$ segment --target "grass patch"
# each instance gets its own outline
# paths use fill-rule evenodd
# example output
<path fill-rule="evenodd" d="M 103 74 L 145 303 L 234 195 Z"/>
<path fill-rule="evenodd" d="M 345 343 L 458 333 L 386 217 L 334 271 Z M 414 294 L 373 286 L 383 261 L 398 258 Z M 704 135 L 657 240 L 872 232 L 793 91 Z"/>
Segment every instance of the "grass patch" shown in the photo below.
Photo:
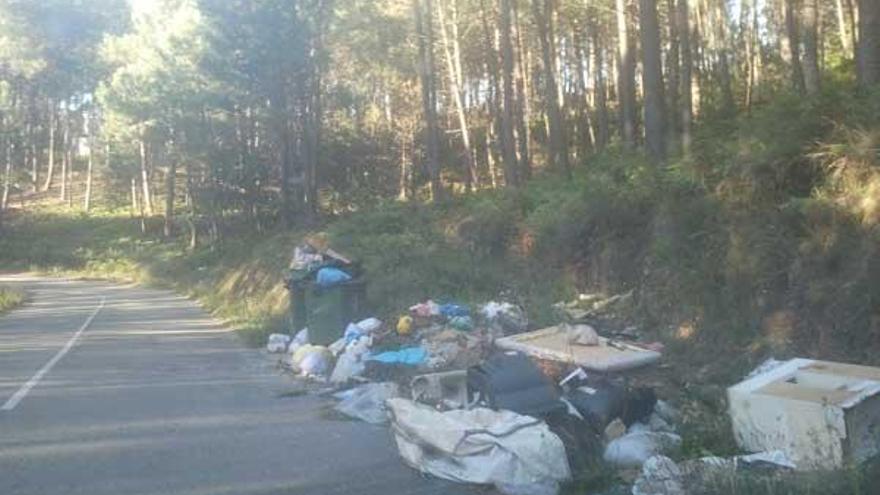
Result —
<path fill-rule="evenodd" d="M 26 298 L 25 294 L 22 290 L 7 286 L 0 286 L 0 314 L 7 312 L 23 304 Z"/>

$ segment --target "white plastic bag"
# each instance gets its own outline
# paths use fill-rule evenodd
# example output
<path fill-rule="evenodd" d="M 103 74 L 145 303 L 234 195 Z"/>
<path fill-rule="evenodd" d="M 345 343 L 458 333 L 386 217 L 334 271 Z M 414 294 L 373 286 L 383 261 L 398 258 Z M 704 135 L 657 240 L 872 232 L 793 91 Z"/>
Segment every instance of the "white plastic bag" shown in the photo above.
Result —
<path fill-rule="evenodd" d="M 650 457 L 675 452 L 681 445 L 682 441 L 681 437 L 673 433 L 645 431 L 630 433 L 613 441 L 607 446 L 603 456 L 605 461 L 618 467 L 641 467 Z"/>
<path fill-rule="evenodd" d="M 372 317 L 356 323 L 357 326 L 366 334 L 371 334 L 379 330 L 382 325 L 382 321 L 376 318 Z"/>
<path fill-rule="evenodd" d="M 352 378 L 360 375 L 364 372 L 365 366 L 363 359 L 369 353 L 372 340 L 370 337 L 361 337 L 348 345 L 344 353 L 339 356 L 335 367 L 330 377 L 331 382 L 339 384 L 347 382 Z"/>
<path fill-rule="evenodd" d="M 382 424 L 388 422 L 388 411 L 386 407 L 386 400 L 401 396 L 398 385 L 392 382 L 385 383 L 369 383 L 335 395 L 342 401 L 336 406 L 336 410 L 348 416 L 356 418 L 372 424 Z"/>
<path fill-rule="evenodd" d="M 271 353 L 281 353 L 286 350 L 291 339 L 288 335 L 282 334 L 271 334 L 268 339 L 267 344 L 267 351 Z"/>

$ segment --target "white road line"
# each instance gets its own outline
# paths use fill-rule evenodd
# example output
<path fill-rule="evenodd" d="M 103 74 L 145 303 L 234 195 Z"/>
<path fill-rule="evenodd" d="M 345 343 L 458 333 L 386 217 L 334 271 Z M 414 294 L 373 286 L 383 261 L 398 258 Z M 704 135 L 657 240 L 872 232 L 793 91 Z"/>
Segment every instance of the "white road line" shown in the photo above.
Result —
<path fill-rule="evenodd" d="M 48 362 L 1 407 L 0 411 L 12 411 L 27 395 L 52 368 L 66 355 L 75 344 L 83 333 L 90 325 L 95 318 L 105 305 L 106 298 L 102 297 L 98 305 L 93 312 L 59 352 Z"/>

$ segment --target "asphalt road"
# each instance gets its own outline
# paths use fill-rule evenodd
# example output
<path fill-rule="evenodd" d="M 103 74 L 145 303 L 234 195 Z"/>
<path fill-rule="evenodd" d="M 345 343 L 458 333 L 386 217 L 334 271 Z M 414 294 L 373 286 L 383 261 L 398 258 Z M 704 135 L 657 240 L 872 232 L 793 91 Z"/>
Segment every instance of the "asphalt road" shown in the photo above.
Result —
<path fill-rule="evenodd" d="M 0 495 L 38 495 L 47 494 L 116 495 L 415 494 L 475 493 L 471 488 L 423 477 L 401 462 L 388 429 L 359 422 L 327 419 L 327 400 L 314 396 L 293 396 L 294 380 L 281 375 L 261 351 L 243 348 L 235 335 L 206 315 L 196 304 L 173 293 L 105 283 L 8 277 L 0 282 L 20 284 L 29 292 L 29 304 L 0 318 Z"/>

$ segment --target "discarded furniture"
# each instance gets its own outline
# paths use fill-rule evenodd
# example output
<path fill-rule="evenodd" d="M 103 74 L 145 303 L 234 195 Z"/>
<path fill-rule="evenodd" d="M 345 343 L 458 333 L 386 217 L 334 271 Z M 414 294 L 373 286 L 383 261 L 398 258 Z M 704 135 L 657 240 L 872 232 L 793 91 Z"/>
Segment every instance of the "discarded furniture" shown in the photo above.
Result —
<path fill-rule="evenodd" d="M 497 339 L 494 344 L 501 349 L 518 351 L 537 358 L 558 361 L 583 367 L 589 370 L 601 372 L 616 372 L 629 370 L 657 362 L 662 355 L 658 352 L 645 349 L 631 344 L 615 341 L 600 337 L 598 346 L 584 346 L 569 343 L 567 333 L 560 327 L 554 326 L 540 330 Z"/>
<path fill-rule="evenodd" d="M 555 411 L 565 409 L 565 405 L 559 400 L 560 396 L 555 384 L 548 379 L 528 356 L 516 352 L 506 352 L 492 355 L 479 365 L 468 369 L 467 378 L 469 392 L 476 400 L 483 401 L 492 409 L 510 410 L 523 415 L 540 416 Z"/>
<path fill-rule="evenodd" d="M 734 435 L 740 447 L 751 452 L 782 450 L 800 470 L 840 468 L 848 461 L 860 462 L 880 453 L 880 368 L 853 365 L 805 359 L 793 359 L 727 389 Z"/>

